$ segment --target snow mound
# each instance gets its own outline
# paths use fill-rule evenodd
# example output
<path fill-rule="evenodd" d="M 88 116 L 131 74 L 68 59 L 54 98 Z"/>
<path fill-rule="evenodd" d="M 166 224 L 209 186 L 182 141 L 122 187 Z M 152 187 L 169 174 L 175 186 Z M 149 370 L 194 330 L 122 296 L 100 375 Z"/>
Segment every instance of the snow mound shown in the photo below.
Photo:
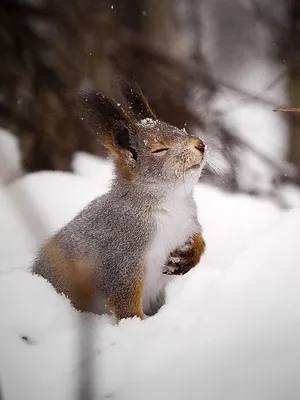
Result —
<path fill-rule="evenodd" d="M 14 266 L 25 268 L 42 241 L 70 220 L 91 200 L 105 191 L 104 184 L 102 190 L 83 178 L 70 173 L 62 172 L 39 172 L 26 175 L 13 183 L 0 189 L 0 212 L 1 218 L 0 241 L 0 271 L 10 269 Z"/>
<path fill-rule="evenodd" d="M 300 394 L 298 379 L 300 320 L 300 298 L 299 283 L 300 279 L 298 243 L 300 232 L 300 210 L 294 210 L 285 214 L 276 228 L 255 241 L 227 267 L 226 272 L 207 266 L 199 266 L 182 278 L 178 277 L 169 288 L 167 303 L 157 315 L 142 321 L 136 319 L 123 321 L 117 326 L 107 317 L 91 316 L 94 334 L 91 352 L 93 356 L 94 374 L 93 390 L 95 398 L 142 399 L 183 399 L 188 395 L 189 399 L 297 399 Z M 78 359 L 79 327 L 79 314 L 74 311 L 64 297 L 57 295 L 49 284 L 38 277 L 17 270 L 0 276 L 0 319 L 1 323 L 0 358 L 1 377 L 4 394 L 8 399 L 72 399 L 76 391 L 80 364 Z"/>
<path fill-rule="evenodd" d="M 207 251 L 200 265 L 184 276 L 175 278 L 168 287 L 166 304 L 156 315 L 143 321 L 136 319 L 123 320 L 117 326 L 109 316 L 83 315 L 75 311 L 65 297 L 57 294 L 51 285 L 40 277 L 29 274 L 26 270 L 40 242 L 68 221 L 90 201 L 108 190 L 113 170 L 110 162 L 82 153 L 75 156 L 73 164 L 75 174 L 58 172 L 43 172 L 27 175 L 8 185 L 0 187 L 0 385 L 5 399 L 14 400 L 70 400 L 75 398 L 79 384 L 83 365 L 87 365 L 88 359 L 81 359 L 81 354 L 91 354 L 93 369 L 91 376 L 94 398 L 111 398 L 122 400 L 137 398 L 148 399 L 213 399 L 248 400 L 299 399 L 300 387 L 298 381 L 300 322 L 300 255 L 298 248 L 300 233 L 300 208 L 284 212 L 270 202 L 243 195 L 226 194 L 207 185 L 199 185 L 194 192 L 207 246 Z M 296 204 L 297 192 L 292 192 L 293 200 Z"/>
<path fill-rule="evenodd" d="M 235 195 L 224 193 L 219 190 L 208 185 L 199 184 L 195 189 L 195 198 L 198 208 L 198 214 L 199 220 L 202 225 L 205 239 L 207 244 L 207 250 L 205 256 L 205 260 L 210 264 L 224 266 L 239 252 L 248 246 L 266 231 L 275 227 L 282 217 L 282 211 L 272 201 L 258 199 L 247 195 L 239 194 Z"/>
<path fill-rule="evenodd" d="M 106 189 L 109 187 L 111 180 L 113 176 L 113 164 L 111 160 L 102 159 L 96 156 L 87 153 L 81 152 L 77 152 L 74 157 L 72 164 L 74 172 L 79 175 L 87 179 L 98 186 Z"/>

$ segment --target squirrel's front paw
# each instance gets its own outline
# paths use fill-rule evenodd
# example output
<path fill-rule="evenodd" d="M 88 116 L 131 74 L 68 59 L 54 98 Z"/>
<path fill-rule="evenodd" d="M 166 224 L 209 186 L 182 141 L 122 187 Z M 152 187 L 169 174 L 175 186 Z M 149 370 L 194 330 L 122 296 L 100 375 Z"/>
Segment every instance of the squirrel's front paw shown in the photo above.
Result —
<path fill-rule="evenodd" d="M 191 237 L 183 246 L 179 247 L 172 252 L 170 254 L 166 262 L 165 268 L 163 273 L 169 275 L 182 275 L 186 274 L 189 270 L 195 266 L 194 257 L 194 242 Z"/>

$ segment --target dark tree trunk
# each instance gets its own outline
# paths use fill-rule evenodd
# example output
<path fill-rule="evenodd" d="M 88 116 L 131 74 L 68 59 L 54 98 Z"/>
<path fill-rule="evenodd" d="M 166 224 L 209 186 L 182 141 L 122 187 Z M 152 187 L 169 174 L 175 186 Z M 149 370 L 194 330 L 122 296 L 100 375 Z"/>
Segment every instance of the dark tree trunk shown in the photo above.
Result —
<path fill-rule="evenodd" d="M 300 4 L 299 0 L 290 0 L 290 21 L 289 44 L 289 52 L 288 56 L 289 68 L 289 95 L 292 106 L 300 108 Z M 298 175 L 298 182 L 300 185 L 300 113 L 298 113 L 291 115 L 291 136 L 290 157 L 290 161 L 297 167 Z"/>

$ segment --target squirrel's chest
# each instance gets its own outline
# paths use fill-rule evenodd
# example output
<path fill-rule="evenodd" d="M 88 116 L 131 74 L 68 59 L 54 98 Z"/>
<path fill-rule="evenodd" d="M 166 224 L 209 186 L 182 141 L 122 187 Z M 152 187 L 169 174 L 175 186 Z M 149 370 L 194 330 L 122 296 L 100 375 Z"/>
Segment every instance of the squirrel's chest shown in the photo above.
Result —
<path fill-rule="evenodd" d="M 187 240 L 195 231 L 195 222 L 193 218 L 191 208 L 181 202 L 179 204 L 173 203 L 166 205 L 156 212 L 155 217 L 155 231 L 154 236 L 146 257 L 146 274 L 145 278 L 143 302 L 144 310 L 149 309 L 151 302 L 155 300 L 162 291 L 171 277 L 163 274 L 163 270 L 166 260 L 170 253 L 177 247 L 183 245 Z"/>
<path fill-rule="evenodd" d="M 143 302 L 144 310 L 147 310 L 152 301 L 154 301 L 164 288 L 166 284 L 172 277 L 168 275 L 163 275 L 163 268 L 167 258 L 176 247 L 184 245 L 188 238 L 194 233 L 197 228 L 195 219 L 191 205 L 181 200 L 182 201 L 168 203 L 164 204 L 154 215 L 154 226 L 155 226 L 153 238 L 146 256 L 146 274 L 145 278 Z"/>
<path fill-rule="evenodd" d="M 193 231 L 193 222 L 190 210 L 185 204 L 173 205 L 168 206 L 168 205 L 157 213 L 155 222 L 156 226 L 156 230 L 151 250 L 155 254 L 161 254 L 162 258 L 166 258 L 172 250 L 179 246 L 184 244 L 184 243 Z"/>
<path fill-rule="evenodd" d="M 191 208 L 186 204 L 181 202 L 177 204 L 173 203 L 164 205 L 161 209 L 156 212 L 155 217 L 155 227 L 154 236 L 147 255 L 146 260 L 148 275 L 154 275 L 161 276 L 161 271 L 169 254 L 177 247 L 183 245 L 186 241 L 195 231 L 195 222 L 192 217 Z"/>

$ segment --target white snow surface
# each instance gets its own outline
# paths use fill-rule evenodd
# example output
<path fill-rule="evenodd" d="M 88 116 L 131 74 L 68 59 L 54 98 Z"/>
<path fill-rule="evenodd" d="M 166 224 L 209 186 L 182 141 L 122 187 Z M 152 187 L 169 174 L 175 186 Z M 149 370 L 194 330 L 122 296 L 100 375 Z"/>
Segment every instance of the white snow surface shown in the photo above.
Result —
<path fill-rule="evenodd" d="M 142 321 L 135 319 L 122 320 L 117 326 L 110 317 L 90 315 L 86 331 L 92 330 L 93 393 L 95 399 L 158 399 L 253 400 L 300 399 L 299 365 L 300 361 L 300 255 L 299 248 L 300 226 L 300 211 L 297 191 L 293 192 L 295 208 L 283 211 L 268 201 L 255 199 L 248 196 L 226 194 L 207 185 L 200 184 L 194 192 L 207 245 L 207 252 L 199 266 L 184 276 L 177 277 L 168 287 L 166 304 L 157 314 Z M 5 400 L 68 400 L 76 397 L 81 367 L 79 356 L 79 340 L 81 315 L 71 307 L 67 299 L 57 294 L 50 284 L 40 277 L 30 275 L 27 270 L 31 259 L 42 241 L 71 218 L 94 197 L 107 191 L 112 172 L 111 164 L 80 152 L 74 159 L 74 173 L 44 172 L 29 174 L 15 180 L 7 174 L 0 189 L 0 385 Z"/>

